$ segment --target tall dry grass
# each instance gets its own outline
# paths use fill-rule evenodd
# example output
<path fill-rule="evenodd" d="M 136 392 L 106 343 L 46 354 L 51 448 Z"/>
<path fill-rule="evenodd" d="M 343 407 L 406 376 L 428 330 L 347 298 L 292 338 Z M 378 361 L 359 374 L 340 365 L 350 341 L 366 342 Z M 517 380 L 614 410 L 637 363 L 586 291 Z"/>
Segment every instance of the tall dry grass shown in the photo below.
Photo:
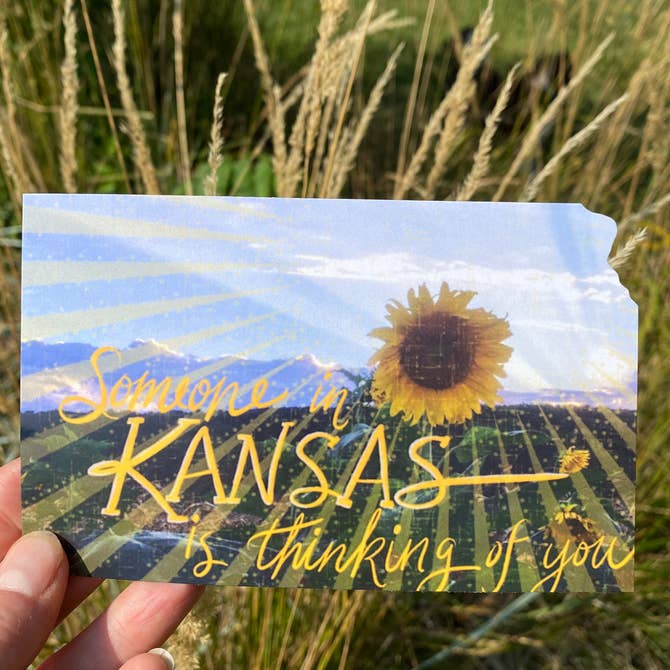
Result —
<path fill-rule="evenodd" d="M 470 200 L 482 182 L 489 173 L 492 147 L 494 138 L 504 112 L 509 102 L 513 84 L 520 65 L 518 62 L 509 72 L 497 98 L 493 109 L 487 116 L 484 128 L 479 138 L 478 146 L 472 161 L 472 166 L 467 176 L 455 195 L 455 200 L 464 201 Z"/>
<path fill-rule="evenodd" d="M 133 158 L 135 166 L 141 176 L 144 187 L 148 194 L 159 194 L 159 187 L 146 135 L 134 98 L 126 66 L 126 44 L 125 11 L 121 0 L 112 0 L 112 6 L 114 30 L 113 61 L 120 97 L 128 127 L 128 133 L 133 149 Z"/>
<path fill-rule="evenodd" d="M 145 48 L 135 5 L 116 0 L 101 8 L 112 39 L 101 34 L 85 0 L 65 0 L 61 7 L 24 1 L 17 12 L 0 11 L 0 164 L 6 193 L 0 254 L 2 264 L 0 362 L 0 452 L 5 459 L 16 455 L 18 422 L 19 265 L 21 193 L 37 190 L 102 190 L 119 183 L 127 192 L 220 192 L 220 174 L 244 146 L 246 167 L 234 175 L 229 190 L 234 192 L 265 153 L 270 152 L 278 196 L 358 196 L 363 182 L 379 197 L 580 201 L 619 220 L 620 235 L 612 259 L 641 305 L 640 432 L 637 595 L 611 600 L 598 596 L 542 597 L 505 608 L 511 598 L 490 595 L 448 596 L 243 589 L 213 590 L 170 642 L 183 667 L 314 668 L 429 667 L 452 655 L 465 668 L 542 668 L 573 667 L 660 668 L 670 666 L 670 610 L 659 585 L 669 572 L 667 435 L 670 428 L 670 320 L 666 305 L 670 297 L 670 57 L 666 47 L 670 33 L 670 10 L 661 3 L 644 3 L 635 10 L 623 0 L 546 4 L 547 24 L 533 32 L 522 64 L 510 68 L 490 104 L 480 98 L 479 79 L 495 55 L 494 32 L 514 31 L 519 18 L 497 17 L 494 2 L 483 8 L 468 44 L 457 35 L 459 6 L 429 0 L 419 7 L 420 31 L 394 11 L 377 12 L 375 1 L 353 7 L 345 0 L 323 0 L 311 56 L 284 84 L 277 80 L 262 20 L 268 9 L 243 0 L 247 20 L 232 62 L 223 64 L 231 75 L 209 82 L 214 102 L 202 124 L 211 128 L 209 146 L 188 127 L 191 100 L 187 64 L 191 40 L 199 38 L 188 26 L 191 3 L 162 3 L 157 23 L 162 40 L 156 49 Z M 258 70 L 265 125 L 245 137 L 228 138 L 223 114 L 226 91 L 242 83 L 234 74 L 243 63 L 248 34 Z M 549 99 L 514 100 L 515 85 L 528 80 L 543 41 L 569 47 L 573 75 Z M 48 641 L 44 654 L 73 637 L 122 587 L 112 581 L 70 616 Z M 458 72 L 432 106 L 430 93 L 442 73 L 435 34 L 445 22 L 452 25 Z M 392 108 L 402 54 L 395 33 L 402 33 L 416 53 L 402 107 Z M 173 77 L 162 120 L 151 98 L 150 74 L 166 64 Z M 392 114 L 397 114 L 399 133 L 393 144 L 375 148 L 368 140 Z M 90 144 L 84 129 L 99 118 L 111 140 L 103 147 Z M 625 31 L 603 38 L 596 30 L 617 12 L 625 18 Z M 632 49 L 627 73 L 612 71 L 612 49 Z M 393 171 L 371 170 L 381 154 L 392 154 Z M 385 59 L 370 61 L 367 52 L 380 43 L 387 46 Z M 518 114 L 521 105 L 527 122 L 506 123 L 506 114 Z M 525 12 L 530 17 L 537 5 L 528 3 Z M 157 52 L 157 64 L 145 56 Z"/>
<path fill-rule="evenodd" d="M 65 54 L 61 68 L 61 81 L 62 89 L 61 106 L 59 114 L 60 150 L 59 154 L 61 174 L 65 190 L 69 193 L 75 193 L 77 189 L 76 180 L 76 134 L 78 103 L 77 98 L 79 86 L 77 71 L 77 60 L 76 37 L 77 27 L 74 9 L 74 0 L 66 0 L 64 7 L 63 20 Z"/>
<path fill-rule="evenodd" d="M 222 129 L 224 100 L 223 99 L 223 88 L 226 78 L 226 73 L 221 73 L 218 77 L 215 90 L 213 115 L 208 156 L 209 173 L 205 179 L 204 186 L 204 194 L 212 196 L 217 194 L 218 171 L 223 159 L 223 133 Z"/>

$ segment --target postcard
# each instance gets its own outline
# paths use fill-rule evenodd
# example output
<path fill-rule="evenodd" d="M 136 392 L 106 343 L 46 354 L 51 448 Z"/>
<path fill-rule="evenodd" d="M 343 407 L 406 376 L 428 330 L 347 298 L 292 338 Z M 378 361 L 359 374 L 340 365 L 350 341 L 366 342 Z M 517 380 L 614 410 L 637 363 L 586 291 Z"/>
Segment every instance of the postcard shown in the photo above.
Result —
<path fill-rule="evenodd" d="M 74 574 L 128 579 L 253 586 L 467 592 L 524 591 L 629 591 L 633 589 L 637 351 L 637 307 L 606 260 L 617 229 L 613 221 L 576 204 L 481 203 L 98 195 L 26 195 L 24 201 L 21 390 L 23 530 L 51 529 L 63 540 Z"/>

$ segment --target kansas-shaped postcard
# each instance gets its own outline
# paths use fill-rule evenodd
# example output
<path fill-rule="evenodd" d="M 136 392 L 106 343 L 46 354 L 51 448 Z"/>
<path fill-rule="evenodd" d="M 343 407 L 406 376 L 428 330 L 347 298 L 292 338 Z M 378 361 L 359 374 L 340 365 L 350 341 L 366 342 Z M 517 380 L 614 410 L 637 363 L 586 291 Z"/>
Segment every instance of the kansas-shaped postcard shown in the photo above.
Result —
<path fill-rule="evenodd" d="M 283 587 L 471 592 L 631 591 L 633 587 L 637 349 L 637 307 L 606 261 L 616 232 L 614 222 L 579 205 L 74 195 L 27 195 L 24 200 L 21 407 L 24 530 L 54 530 L 66 546 L 74 574 L 144 580 Z"/>

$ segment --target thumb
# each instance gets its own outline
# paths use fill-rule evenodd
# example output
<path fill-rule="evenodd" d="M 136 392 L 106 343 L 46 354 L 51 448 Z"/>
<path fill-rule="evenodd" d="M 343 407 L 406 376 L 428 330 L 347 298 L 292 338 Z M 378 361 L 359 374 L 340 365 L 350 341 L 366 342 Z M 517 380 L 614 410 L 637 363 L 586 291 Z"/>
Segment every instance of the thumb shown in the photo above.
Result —
<path fill-rule="evenodd" d="M 68 581 L 68 570 L 66 557 L 56 536 L 51 533 L 39 531 L 27 535 L 18 540 L 10 549 L 0 565 L 0 654 L 3 670 L 24 670 L 39 652 L 55 625 Z"/>

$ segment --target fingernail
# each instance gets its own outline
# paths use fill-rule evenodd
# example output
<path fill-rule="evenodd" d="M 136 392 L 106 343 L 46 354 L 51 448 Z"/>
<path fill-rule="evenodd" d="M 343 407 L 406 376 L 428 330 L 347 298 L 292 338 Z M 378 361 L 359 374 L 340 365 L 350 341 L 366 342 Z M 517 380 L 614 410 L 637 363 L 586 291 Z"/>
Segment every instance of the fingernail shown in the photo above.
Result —
<path fill-rule="evenodd" d="M 60 565 L 65 559 L 63 550 L 56 536 L 50 532 L 42 531 L 37 531 L 22 537 L 12 546 L 0 565 L 0 589 L 21 593 L 31 598 L 37 598 L 53 583 Z"/>
<path fill-rule="evenodd" d="M 174 658 L 172 656 L 168 651 L 162 648 L 154 648 L 147 653 L 156 655 L 160 657 L 164 662 L 167 670 L 174 670 L 175 666 Z"/>

